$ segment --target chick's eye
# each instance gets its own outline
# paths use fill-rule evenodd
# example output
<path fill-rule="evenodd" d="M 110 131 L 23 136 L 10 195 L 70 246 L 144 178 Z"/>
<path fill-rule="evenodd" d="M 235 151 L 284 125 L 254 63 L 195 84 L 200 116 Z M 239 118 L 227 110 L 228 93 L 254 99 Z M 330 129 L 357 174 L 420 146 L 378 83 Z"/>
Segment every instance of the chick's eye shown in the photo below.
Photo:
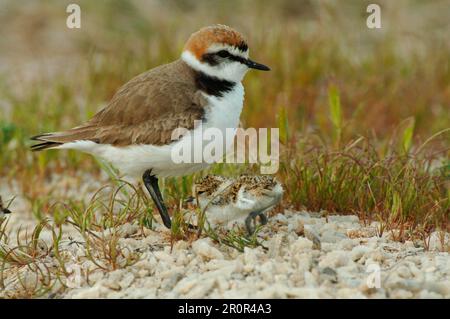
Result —
<path fill-rule="evenodd" d="M 217 55 L 223 58 L 225 58 L 229 56 L 230 55 L 228 51 L 224 50 L 222 50 L 218 52 L 217 51 Z"/>

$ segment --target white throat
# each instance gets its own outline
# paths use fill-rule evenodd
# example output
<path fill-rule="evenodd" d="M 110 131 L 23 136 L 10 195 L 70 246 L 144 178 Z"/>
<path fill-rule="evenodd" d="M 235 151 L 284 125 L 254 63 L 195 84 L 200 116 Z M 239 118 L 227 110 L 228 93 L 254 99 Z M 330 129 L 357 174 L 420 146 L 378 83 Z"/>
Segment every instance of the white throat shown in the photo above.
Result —
<path fill-rule="evenodd" d="M 230 63 L 221 67 L 220 65 L 216 66 L 212 66 L 206 63 L 200 62 L 190 51 L 186 50 L 181 54 L 181 59 L 194 69 L 202 72 L 210 76 L 217 77 L 218 79 L 225 80 L 238 83 L 242 81 L 243 78 L 248 70 L 248 67 L 238 62 Z"/>

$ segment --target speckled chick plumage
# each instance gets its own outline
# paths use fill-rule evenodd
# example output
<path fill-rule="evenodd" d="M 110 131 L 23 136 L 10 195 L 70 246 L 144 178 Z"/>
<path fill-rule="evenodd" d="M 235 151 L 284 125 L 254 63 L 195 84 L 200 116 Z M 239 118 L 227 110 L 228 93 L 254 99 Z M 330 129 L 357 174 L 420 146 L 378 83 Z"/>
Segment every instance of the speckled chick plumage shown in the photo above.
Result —
<path fill-rule="evenodd" d="M 242 175 L 234 179 L 213 175 L 208 175 L 194 185 L 193 190 L 194 197 L 198 198 L 199 205 L 201 209 L 205 209 L 207 218 L 210 224 L 227 224 L 242 221 L 247 217 L 249 213 L 256 211 L 264 212 L 269 210 L 279 203 L 282 197 L 283 189 L 281 185 L 273 176 L 265 175 Z"/>

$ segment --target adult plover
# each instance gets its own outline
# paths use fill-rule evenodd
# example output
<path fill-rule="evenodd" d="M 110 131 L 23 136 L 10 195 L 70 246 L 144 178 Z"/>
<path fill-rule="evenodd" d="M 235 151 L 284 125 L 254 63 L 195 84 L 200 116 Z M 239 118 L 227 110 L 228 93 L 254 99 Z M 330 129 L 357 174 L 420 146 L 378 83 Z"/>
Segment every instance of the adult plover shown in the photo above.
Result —
<path fill-rule="evenodd" d="M 201 180 L 194 184 L 193 189 L 194 198 L 197 198 L 200 208 L 206 212 L 206 218 L 211 225 L 222 225 L 228 227 L 238 224 L 245 219 L 245 225 L 249 234 L 252 234 L 255 230 L 256 219 L 259 217 L 261 224 L 267 224 L 267 218 L 265 213 L 271 209 L 280 202 L 283 193 L 283 189 L 280 183 L 272 176 L 265 175 L 261 176 L 242 175 L 235 179 L 231 179 L 220 176 L 212 175 L 208 175 Z"/>
<path fill-rule="evenodd" d="M 42 134 L 31 138 L 39 143 L 31 147 L 33 151 L 48 149 L 73 149 L 83 151 L 104 159 L 109 162 L 125 175 L 133 177 L 142 177 L 144 183 L 161 215 L 164 225 L 170 229 L 171 222 L 158 185 L 158 178 L 162 177 L 186 175 L 207 167 L 209 162 L 175 163 L 172 159 L 172 149 L 182 143 L 191 143 L 192 139 L 198 132 L 197 120 L 202 122 L 202 128 L 217 128 L 224 132 L 228 128 L 237 128 L 243 104 L 244 90 L 241 81 L 249 68 L 267 71 L 268 67 L 250 60 L 248 46 L 243 36 L 232 28 L 222 25 L 215 25 L 200 29 L 189 38 L 179 59 L 171 63 L 157 67 L 137 76 L 120 88 L 106 107 L 100 110 L 92 119 L 81 125 L 66 131 Z M 185 128 L 190 133 L 178 140 L 172 140 L 172 132 L 178 128 Z"/>

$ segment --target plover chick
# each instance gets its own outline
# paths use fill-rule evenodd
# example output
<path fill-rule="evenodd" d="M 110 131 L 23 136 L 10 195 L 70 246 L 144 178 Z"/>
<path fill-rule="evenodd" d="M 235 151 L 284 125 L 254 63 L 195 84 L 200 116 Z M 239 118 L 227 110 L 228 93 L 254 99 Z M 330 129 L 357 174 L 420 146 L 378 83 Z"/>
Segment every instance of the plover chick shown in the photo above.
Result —
<path fill-rule="evenodd" d="M 171 221 L 158 185 L 158 178 L 163 177 L 187 175 L 207 167 L 213 162 L 209 159 L 178 162 L 172 158 L 173 150 L 190 149 L 202 150 L 211 144 L 201 139 L 203 130 L 210 128 L 219 129 L 225 138 L 227 129 L 237 129 L 244 99 L 243 77 L 250 68 L 267 71 L 268 67 L 250 60 L 247 42 L 241 34 L 232 28 L 222 25 L 215 25 L 203 28 L 191 35 L 184 47 L 180 59 L 168 64 L 157 67 L 139 75 L 121 87 L 112 98 L 110 102 L 87 122 L 69 130 L 38 135 L 31 138 L 39 143 L 32 146 L 32 150 L 37 151 L 48 149 L 73 149 L 89 153 L 108 161 L 126 176 L 142 178 L 144 183 L 156 206 L 166 227 L 171 228 Z M 217 139 L 215 149 L 230 148 L 233 140 L 228 138 L 224 141 Z M 178 139 L 173 139 L 174 132 L 179 132 L 184 128 L 188 133 Z M 199 135 L 202 145 L 192 145 Z"/>
<path fill-rule="evenodd" d="M 259 216 L 261 224 L 267 224 L 267 218 L 265 213 L 279 203 L 282 197 L 283 189 L 280 183 L 272 176 L 265 175 L 261 176 L 242 175 L 235 179 L 231 179 L 220 176 L 212 175 L 208 175 L 192 186 L 194 197 L 198 198 L 198 202 L 200 209 L 205 210 L 207 220 L 212 226 L 221 225 L 228 227 L 238 224 L 243 221 L 249 234 L 253 234 L 255 230 L 256 221 Z"/>

